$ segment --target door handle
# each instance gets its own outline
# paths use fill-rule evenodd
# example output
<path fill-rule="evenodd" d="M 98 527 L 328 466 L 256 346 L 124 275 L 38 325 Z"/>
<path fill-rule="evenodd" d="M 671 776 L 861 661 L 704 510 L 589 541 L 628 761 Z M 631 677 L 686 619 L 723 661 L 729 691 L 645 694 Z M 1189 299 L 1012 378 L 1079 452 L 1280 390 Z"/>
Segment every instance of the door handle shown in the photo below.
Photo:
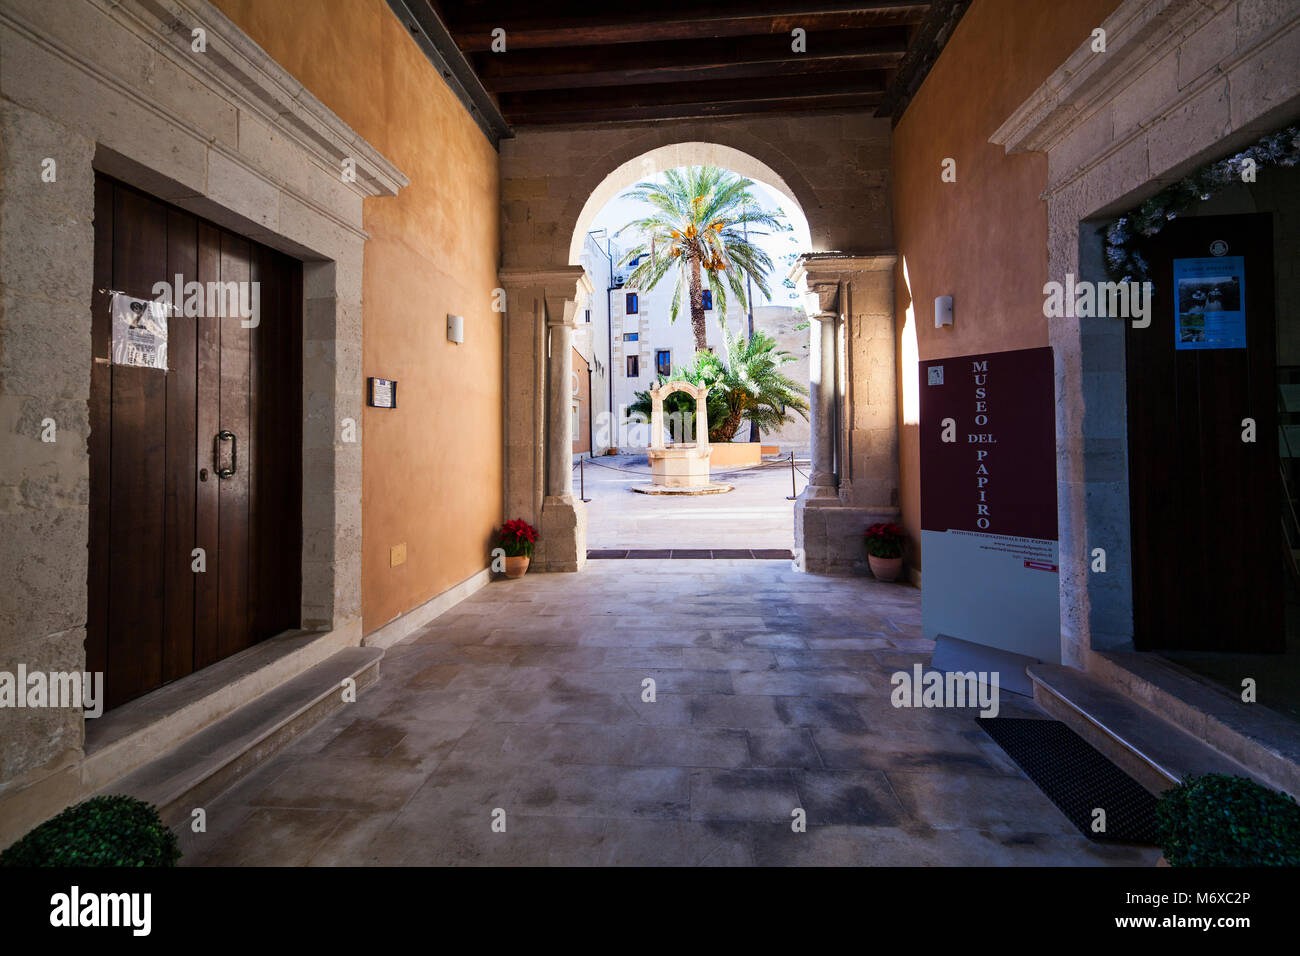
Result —
<path fill-rule="evenodd" d="M 222 430 L 215 436 L 214 445 L 214 471 L 219 478 L 224 479 L 232 477 L 236 474 L 237 466 L 237 436 L 229 430 Z M 221 468 L 221 444 L 227 441 L 231 442 L 230 468 Z"/>

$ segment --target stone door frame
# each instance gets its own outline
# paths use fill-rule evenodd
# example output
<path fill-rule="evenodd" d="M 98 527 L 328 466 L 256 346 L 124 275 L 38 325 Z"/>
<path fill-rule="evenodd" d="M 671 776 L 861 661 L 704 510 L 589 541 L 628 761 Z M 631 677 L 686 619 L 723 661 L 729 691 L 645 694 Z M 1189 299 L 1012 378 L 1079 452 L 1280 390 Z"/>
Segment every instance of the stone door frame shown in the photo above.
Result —
<path fill-rule="evenodd" d="M 990 137 L 1009 152 L 1041 151 L 1048 157 L 1049 279 L 1106 281 L 1099 224 L 1134 205 L 1208 161 L 1230 154 L 1300 114 L 1300 76 L 1292 66 L 1300 60 L 1300 8 L 1232 0 L 1126 0 L 1099 25 L 1106 33 L 1106 51 L 1098 54 L 1087 40 Z M 1095 652 L 1131 649 L 1133 629 L 1124 329 L 1119 319 L 1050 319 L 1050 341 L 1055 353 L 1062 653 L 1064 663 L 1088 669 Z M 1096 547 L 1106 550 L 1107 572 L 1091 572 L 1091 553 Z"/>
<path fill-rule="evenodd" d="M 21 569 L 0 606 L 0 669 L 19 661 L 65 671 L 85 668 L 89 459 L 87 450 L 95 171 L 99 171 L 304 262 L 302 630 L 332 635 L 330 646 L 361 643 L 361 478 L 363 201 L 368 196 L 393 196 L 410 181 L 207 0 L 81 0 L 74 14 L 69 5 L 17 0 L 0 6 L 0 133 L 4 159 L 0 238 L 5 324 L 0 330 L 5 358 L 0 398 L 9 426 L 3 470 L 6 566 Z M 75 770 L 83 755 L 84 721 L 79 711 L 52 711 L 11 738 L 0 796 L 62 771 Z M 56 443 L 42 444 L 40 423 L 48 417 L 59 429 Z M 54 181 L 41 177 L 53 162 Z"/>

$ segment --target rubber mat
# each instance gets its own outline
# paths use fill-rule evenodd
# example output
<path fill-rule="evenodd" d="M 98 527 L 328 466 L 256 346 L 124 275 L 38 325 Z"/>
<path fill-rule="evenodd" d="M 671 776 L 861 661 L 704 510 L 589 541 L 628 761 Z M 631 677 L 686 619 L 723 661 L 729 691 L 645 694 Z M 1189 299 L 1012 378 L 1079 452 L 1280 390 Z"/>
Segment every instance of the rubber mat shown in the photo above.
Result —
<path fill-rule="evenodd" d="M 1061 721 L 1023 718 L 977 718 L 977 722 L 1081 832 L 1091 840 L 1131 844 L 1156 845 L 1155 797 Z M 1095 811 L 1099 808 L 1105 811 L 1105 832 L 1093 832 Z"/>
<path fill-rule="evenodd" d="M 605 559 L 698 559 L 713 560 L 726 559 L 791 560 L 793 556 L 789 549 L 590 549 L 587 553 L 588 560 Z"/>

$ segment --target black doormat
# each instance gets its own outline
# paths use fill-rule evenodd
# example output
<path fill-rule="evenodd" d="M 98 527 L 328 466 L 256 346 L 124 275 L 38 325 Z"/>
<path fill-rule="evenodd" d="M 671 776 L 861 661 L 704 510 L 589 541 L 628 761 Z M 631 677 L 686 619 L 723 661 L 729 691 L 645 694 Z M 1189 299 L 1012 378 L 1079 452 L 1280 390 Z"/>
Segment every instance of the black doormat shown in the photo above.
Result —
<path fill-rule="evenodd" d="M 587 552 L 588 560 L 605 559 L 697 559 L 710 560 L 733 559 L 775 560 L 791 560 L 793 556 L 789 549 L 592 549 Z"/>
<path fill-rule="evenodd" d="M 1155 809 L 1157 800 L 1149 792 L 1061 721 L 1023 718 L 977 718 L 977 722 L 1084 835 L 1091 840 L 1130 844 L 1157 845 Z M 1105 833 L 1092 832 L 1095 808 L 1105 810 Z"/>

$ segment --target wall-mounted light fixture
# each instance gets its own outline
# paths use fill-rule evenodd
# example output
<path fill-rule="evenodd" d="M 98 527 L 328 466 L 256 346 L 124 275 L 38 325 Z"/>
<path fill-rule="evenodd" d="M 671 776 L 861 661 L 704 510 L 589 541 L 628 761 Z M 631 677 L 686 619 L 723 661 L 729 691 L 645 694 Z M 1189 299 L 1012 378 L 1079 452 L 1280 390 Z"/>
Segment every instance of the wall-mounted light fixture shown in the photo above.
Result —
<path fill-rule="evenodd" d="M 949 327 L 953 326 L 953 296 L 940 296 L 935 298 L 934 307 L 934 320 L 935 328 Z"/>
<path fill-rule="evenodd" d="M 464 320 L 462 316 L 449 314 L 447 316 L 447 337 L 450 342 L 457 344 L 463 343 L 464 339 Z"/>

